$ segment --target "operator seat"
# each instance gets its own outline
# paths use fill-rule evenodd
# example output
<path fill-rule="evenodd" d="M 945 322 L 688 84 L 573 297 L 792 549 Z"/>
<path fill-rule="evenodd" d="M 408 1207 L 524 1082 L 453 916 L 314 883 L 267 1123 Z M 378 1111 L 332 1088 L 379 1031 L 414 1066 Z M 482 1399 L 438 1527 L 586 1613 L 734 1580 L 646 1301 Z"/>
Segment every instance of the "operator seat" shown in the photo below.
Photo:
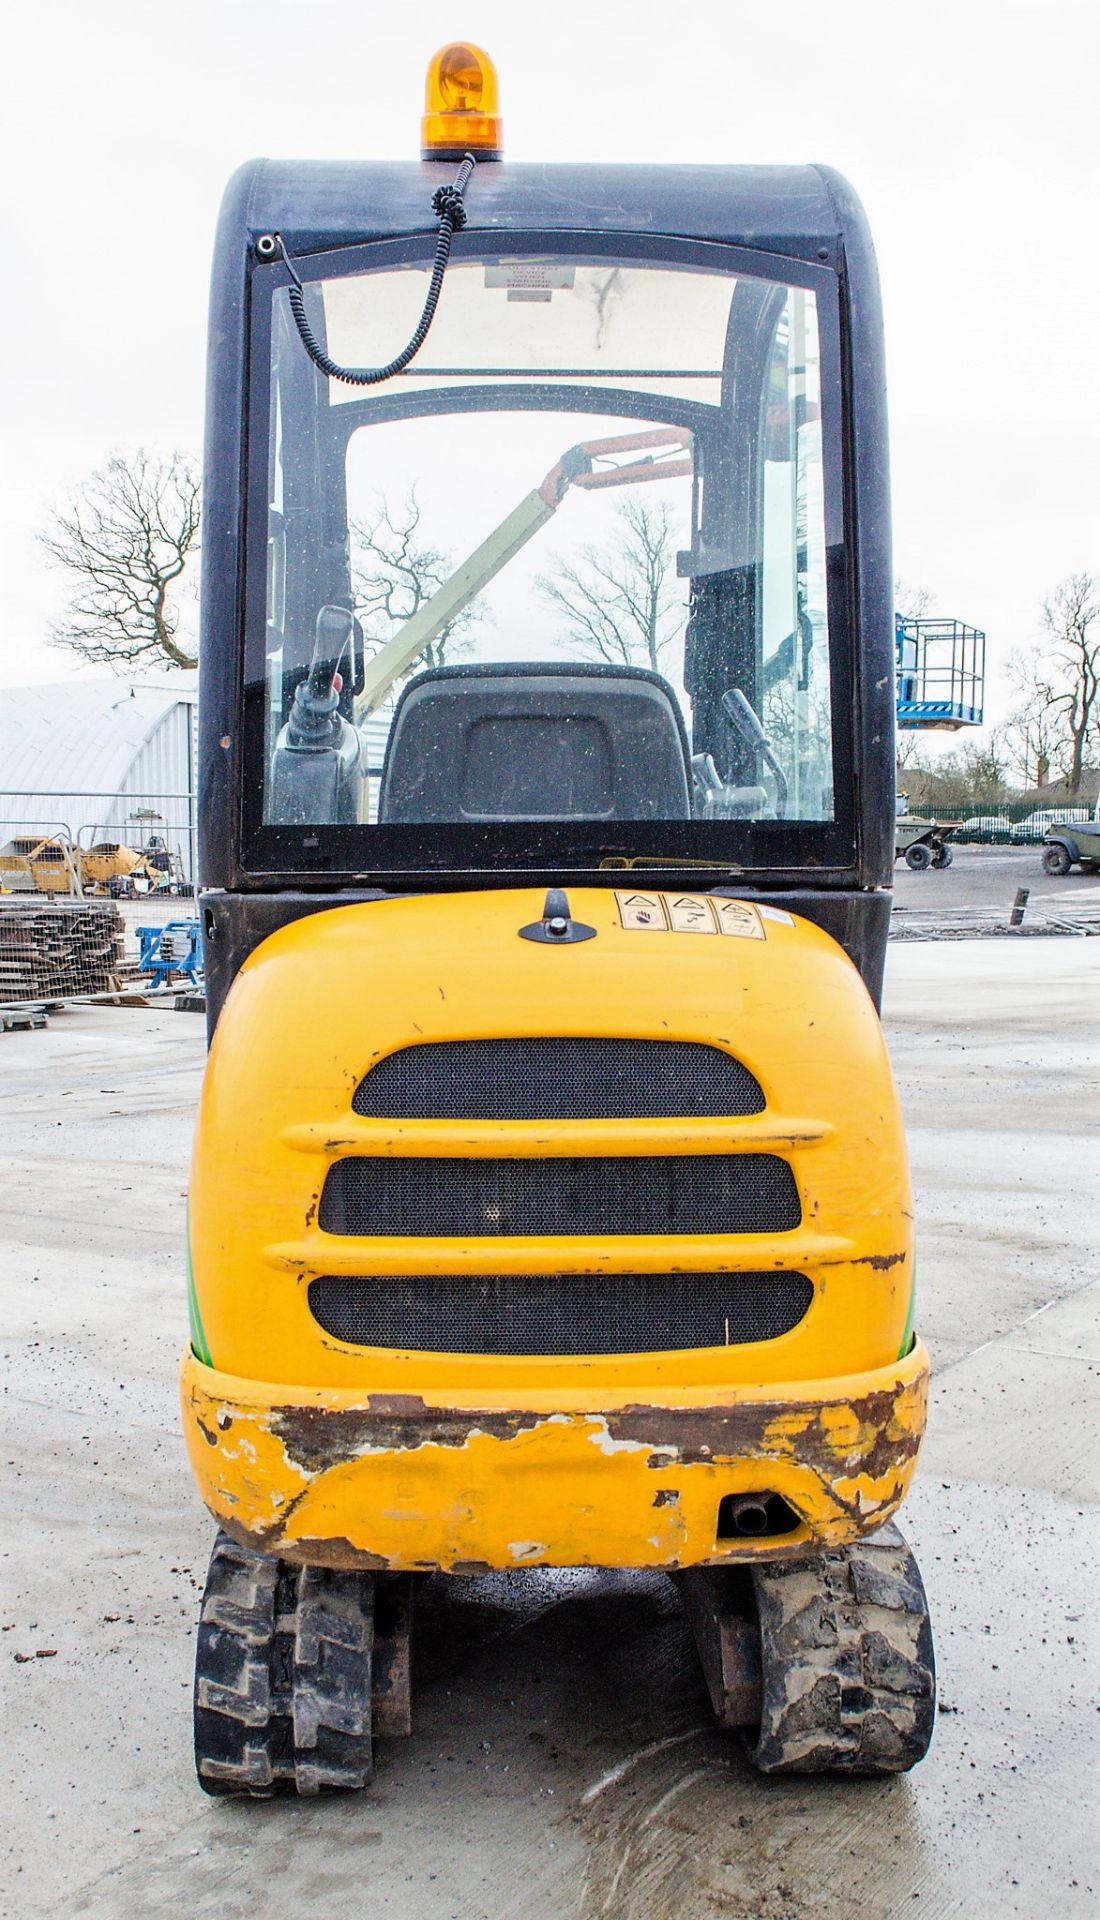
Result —
<path fill-rule="evenodd" d="M 381 824 L 601 820 L 676 820 L 691 817 L 688 741 L 679 707 L 669 684 L 657 673 L 631 666 L 500 663 L 438 667 L 421 673 L 406 685 L 396 706 L 381 778 L 377 817 Z"/>

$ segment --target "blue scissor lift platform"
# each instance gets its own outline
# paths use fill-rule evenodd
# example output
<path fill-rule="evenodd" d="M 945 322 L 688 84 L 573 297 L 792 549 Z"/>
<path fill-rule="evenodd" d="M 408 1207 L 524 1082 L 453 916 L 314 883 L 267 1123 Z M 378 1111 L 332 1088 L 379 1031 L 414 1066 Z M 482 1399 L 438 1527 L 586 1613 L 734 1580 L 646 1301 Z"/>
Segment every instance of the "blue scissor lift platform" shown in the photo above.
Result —
<path fill-rule="evenodd" d="M 899 615 L 896 619 L 897 722 L 899 729 L 933 729 L 954 730 L 966 726 L 981 726 L 983 717 L 985 652 L 985 633 L 953 618 L 910 618 Z"/>

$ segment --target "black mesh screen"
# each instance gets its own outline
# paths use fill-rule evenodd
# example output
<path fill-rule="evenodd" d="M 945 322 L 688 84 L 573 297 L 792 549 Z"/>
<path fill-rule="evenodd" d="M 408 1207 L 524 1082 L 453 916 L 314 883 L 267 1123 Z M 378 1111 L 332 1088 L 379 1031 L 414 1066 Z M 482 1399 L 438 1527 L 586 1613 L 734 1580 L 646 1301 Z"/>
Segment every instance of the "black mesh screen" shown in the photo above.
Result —
<path fill-rule="evenodd" d="M 765 1102 L 759 1083 L 747 1068 L 718 1049 L 702 1043 L 628 1039 L 557 1037 L 423 1043 L 388 1055 L 360 1081 L 352 1103 L 360 1115 L 391 1118 L 533 1119 L 738 1116 L 762 1112 Z"/>
<path fill-rule="evenodd" d="M 318 1210 L 321 1230 L 349 1236 L 464 1236 L 777 1233 L 795 1229 L 802 1219 L 798 1193 L 789 1164 L 772 1154 L 480 1160 L 413 1158 L 349 1158 L 336 1162 L 328 1171 Z"/>
<path fill-rule="evenodd" d="M 715 1273 L 567 1275 L 324 1276 L 310 1283 L 308 1299 L 314 1317 L 331 1336 L 352 1344 L 425 1352 L 527 1355 L 559 1355 L 633 1353 L 716 1347 L 772 1339 L 791 1330 L 805 1316 L 813 1297 L 813 1284 L 802 1274 L 753 1272 L 734 1274 Z"/>

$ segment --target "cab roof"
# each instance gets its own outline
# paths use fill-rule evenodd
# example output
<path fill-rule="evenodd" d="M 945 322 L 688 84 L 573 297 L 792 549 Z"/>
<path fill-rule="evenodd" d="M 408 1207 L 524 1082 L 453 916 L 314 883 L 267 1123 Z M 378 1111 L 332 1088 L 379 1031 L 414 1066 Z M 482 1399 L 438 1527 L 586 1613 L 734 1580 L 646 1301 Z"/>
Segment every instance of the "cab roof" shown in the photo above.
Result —
<path fill-rule="evenodd" d="M 515 163 L 479 163 L 465 193 L 468 232 L 484 234 L 515 231 L 656 234 L 738 245 L 795 259 L 834 262 L 847 226 L 863 224 L 860 206 L 844 179 L 820 166 L 664 166 Z M 243 239 L 278 230 L 294 253 L 437 229 L 430 198 L 438 185 L 454 177 L 455 163 L 259 160 L 245 164 L 229 183 L 223 211 Z"/>

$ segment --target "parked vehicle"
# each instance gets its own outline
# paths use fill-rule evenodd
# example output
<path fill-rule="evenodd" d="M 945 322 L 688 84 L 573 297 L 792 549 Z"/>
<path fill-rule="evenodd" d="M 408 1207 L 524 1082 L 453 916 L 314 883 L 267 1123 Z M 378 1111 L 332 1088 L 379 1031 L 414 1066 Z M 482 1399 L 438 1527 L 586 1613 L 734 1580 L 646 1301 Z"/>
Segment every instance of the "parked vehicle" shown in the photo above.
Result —
<path fill-rule="evenodd" d="M 1100 872 L 1100 801 L 1098 801 L 1096 811 L 1091 819 L 1086 817 L 1083 822 L 1053 826 L 1047 830 L 1046 841 L 1041 858 L 1042 871 L 1050 875 L 1064 875 L 1069 873 L 1074 865 L 1079 865 L 1082 871 L 1092 873 Z"/>
<path fill-rule="evenodd" d="M 930 867 L 945 868 L 952 863 L 953 851 L 946 841 L 958 828 L 959 822 L 938 822 L 910 816 L 897 818 L 895 825 L 895 861 L 902 856 L 912 871 L 923 871 Z"/>
<path fill-rule="evenodd" d="M 1011 827 L 1011 837 L 1013 841 L 1020 842 L 1041 843 L 1049 827 L 1086 822 L 1089 818 L 1088 810 L 1083 807 L 1072 808 L 1036 810 Z"/>
<path fill-rule="evenodd" d="M 975 815 L 962 822 L 952 837 L 958 842 L 1002 845 L 1011 843 L 1012 834 L 1011 825 L 1002 815 Z"/>

